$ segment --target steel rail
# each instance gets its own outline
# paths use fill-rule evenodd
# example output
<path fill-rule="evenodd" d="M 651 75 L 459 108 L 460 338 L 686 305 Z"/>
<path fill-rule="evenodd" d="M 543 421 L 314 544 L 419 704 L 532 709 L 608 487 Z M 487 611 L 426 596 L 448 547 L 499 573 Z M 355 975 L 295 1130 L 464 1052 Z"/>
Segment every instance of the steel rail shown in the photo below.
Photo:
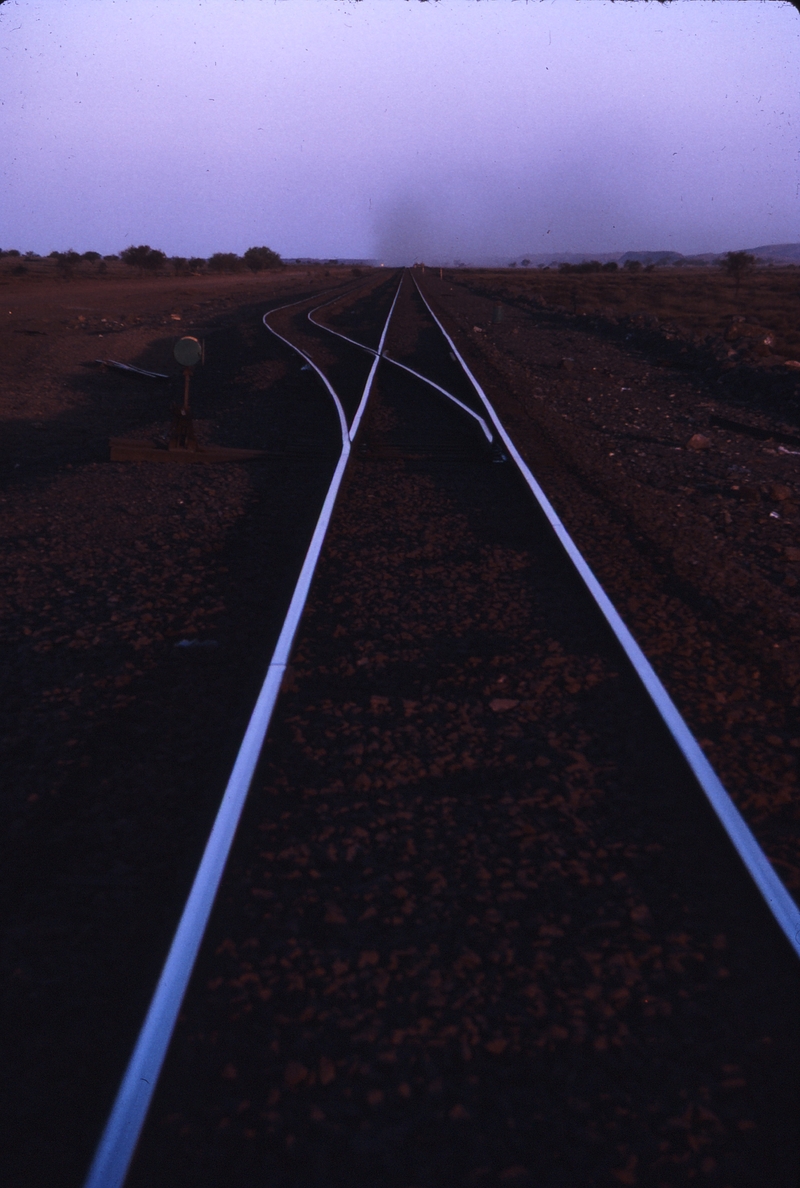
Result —
<path fill-rule="evenodd" d="M 800 958 L 800 910 L 778 876 L 652 667 L 598 581 L 540 486 L 517 450 L 485 393 L 427 300 L 416 279 L 411 276 L 419 294 L 470 380 L 506 447 L 573 564 L 605 618 L 643 684 L 749 874 L 796 955 Z"/>
<path fill-rule="evenodd" d="M 310 315 L 323 307 L 336 301 L 337 297 L 314 308 L 308 312 L 307 318 L 314 325 L 348 341 L 374 356 L 373 363 L 368 378 L 364 394 L 355 415 L 349 434 L 350 442 L 354 440 L 356 434 L 366 406 L 366 400 L 371 387 L 378 364 L 383 354 L 383 347 L 390 322 L 399 294 L 402 283 L 402 276 L 400 281 L 381 335 L 377 350 L 355 341 L 313 320 Z"/>
<path fill-rule="evenodd" d="M 493 442 L 494 438 L 489 427 L 484 419 L 476 412 L 434 381 L 388 355 L 383 353 L 384 360 L 406 371 L 433 388 L 452 402 L 478 422 L 489 443 Z M 314 325 L 372 354 L 376 353 L 374 349 L 338 331 L 315 320 L 312 316 L 317 310 L 334 303 L 339 297 L 335 297 L 309 311 L 307 315 L 308 319 Z"/>
<path fill-rule="evenodd" d="M 493 442 L 494 438 L 488 425 L 482 417 L 452 394 L 427 377 L 384 353 L 385 360 L 406 371 L 426 383 L 445 396 L 478 422 L 489 443 Z"/>
<path fill-rule="evenodd" d="M 339 418 L 342 447 L 273 655 L 239 750 L 200 863 L 142 1027 L 85 1182 L 85 1188 L 122 1188 L 151 1102 L 195 961 L 198 953 L 265 738 L 349 456 L 352 441 L 367 402 L 380 356 L 375 357 L 352 428 L 348 427 L 344 409 L 330 382 L 309 356 L 273 328 L 266 320 L 271 314 L 309 300 L 305 298 L 273 309 L 261 319 L 268 330 L 301 355 L 318 374 L 335 403 Z M 381 350 L 397 298 L 396 294 L 381 337 Z"/>

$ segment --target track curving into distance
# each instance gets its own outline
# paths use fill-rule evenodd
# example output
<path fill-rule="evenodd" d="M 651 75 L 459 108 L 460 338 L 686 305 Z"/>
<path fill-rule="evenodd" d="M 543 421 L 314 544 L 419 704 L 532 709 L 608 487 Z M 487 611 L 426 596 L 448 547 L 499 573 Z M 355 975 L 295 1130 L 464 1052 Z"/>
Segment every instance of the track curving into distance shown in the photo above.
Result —
<path fill-rule="evenodd" d="M 302 356 L 318 375 L 332 398 L 340 420 L 341 453 L 312 537 L 268 671 L 251 716 L 196 875 L 146 1017 L 85 1184 L 85 1188 L 116 1188 L 123 1184 L 147 1114 L 236 831 L 269 724 L 351 450 L 351 446 L 367 404 L 399 289 L 399 285 L 374 354 L 374 361 L 352 423 L 349 427 L 342 404 L 333 386 L 310 356 L 269 325 L 269 316 L 303 301 L 288 303 L 265 314 L 262 321 L 268 330 Z"/>

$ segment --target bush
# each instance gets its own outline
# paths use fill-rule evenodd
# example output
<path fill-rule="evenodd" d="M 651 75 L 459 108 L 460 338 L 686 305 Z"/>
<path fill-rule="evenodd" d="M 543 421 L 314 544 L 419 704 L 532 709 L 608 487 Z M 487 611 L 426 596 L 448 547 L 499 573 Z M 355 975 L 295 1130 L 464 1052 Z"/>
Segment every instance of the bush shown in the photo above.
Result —
<path fill-rule="evenodd" d="M 736 293 L 738 297 L 739 288 L 744 277 L 754 271 L 756 266 L 756 260 L 754 256 L 744 251 L 729 252 L 720 260 L 720 265 L 723 269 L 734 281 Z"/>
<path fill-rule="evenodd" d="M 11 274 L 15 276 L 21 276 L 27 273 L 28 270 L 26 266 L 22 264 L 18 264 L 11 269 Z"/>
<path fill-rule="evenodd" d="M 167 259 L 165 253 L 157 249 L 153 249 L 148 245 L 131 246 L 120 253 L 121 260 L 128 266 L 138 268 L 141 273 L 148 272 L 157 273 L 164 265 Z"/>
<path fill-rule="evenodd" d="M 101 260 L 101 254 L 97 252 L 93 251 L 88 251 L 83 253 L 81 258 L 89 262 L 95 262 Z"/>
<path fill-rule="evenodd" d="M 237 272 L 241 270 L 243 263 L 236 253 L 227 253 L 219 252 L 213 254 L 208 260 L 208 266 L 211 271 L 216 273 L 231 272 Z"/>
<path fill-rule="evenodd" d="M 612 272 L 618 270 L 618 265 L 616 261 L 610 261 L 603 264 L 602 269 L 603 271 Z"/>
<path fill-rule="evenodd" d="M 244 262 L 249 269 L 254 272 L 282 267 L 282 261 L 280 255 L 267 247 L 250 247 L 244 254 Z"/>
<path fill-rule="evenodd" d="M 120 258 L 118 255 L 113 254 L 109 255 L 104 255 L 103 260 L 107 262 L 120 260 Z"/>
<path fill-rule="evenodd" d="M 169 261 L 172 265 L 176 275 L 184 275 L 188 270 L 188 261 L 186 258 L 177 256 L 172 256 Z"/>
<path fill-rule="evenodd" d="M 638 260 L 630 259 L 625 262 L 624 267 L 625 270 L 632 273 L 638 272 L 642 270 L 642 263 Z"/>
<path fill-rule="evenodd" d="M 76 266 L 80 263 L 81 257 L 74 249 L 69 249 L 65 252 L 59 252 L 55 253 L 56 262 L 57 268 L 60 274 L 66 281 L 73 277 Z"/>
<path fill-rule="evenodd" d="M 191 273 L 204 272 L 206 267 L 206 262 L 205 258 L 193 257 L 188 260 L 188 267 Z"/>

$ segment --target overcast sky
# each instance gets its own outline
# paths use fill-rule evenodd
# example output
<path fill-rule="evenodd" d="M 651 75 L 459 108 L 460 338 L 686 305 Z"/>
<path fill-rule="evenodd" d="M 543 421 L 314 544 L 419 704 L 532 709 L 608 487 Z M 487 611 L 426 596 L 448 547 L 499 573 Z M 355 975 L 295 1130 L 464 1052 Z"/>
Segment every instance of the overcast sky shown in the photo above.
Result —
<path fill-rule="evenodd" d="M 266 244 L 284 256 L 375 257 L 394 262 L 572 251 L 594 253 L 665 249 L 694 253 L 800 241 L 800 162 L 797 137 L 800 88 L 800 16 L 790 4 L 735 0 L 674 0 L 673 4 L 504 0 L 360 0 L 10 0 L 0 6 L 0 247 L 45 253 L 70 247 L 108 254 L 143 241 L 170 254 L 206 256 Z"/>

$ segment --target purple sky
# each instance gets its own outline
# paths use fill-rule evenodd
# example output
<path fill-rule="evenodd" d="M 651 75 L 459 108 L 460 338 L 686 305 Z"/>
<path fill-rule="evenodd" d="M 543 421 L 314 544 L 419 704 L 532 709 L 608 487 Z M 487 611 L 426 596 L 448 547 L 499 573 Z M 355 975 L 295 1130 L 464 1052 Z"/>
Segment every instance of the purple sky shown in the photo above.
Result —
<path fill-rule="evenodd" d="M 800 241 L 800 164 L 796 131 L 800 88 L 800 15 L 787 3 L 731 0 L 675 0 L 674 4 L 505 0 L 439 0 L 438 4 L 387 0 L 12 0 L 0 7 L 0 98 L 4 148 L 0 168 L 0 247 L 45 253 L 70 247 L 107 254 L 141 241 L 172 254 L 205 256 L 265 243 L 285 256 L 378 257 L 390 262 L 547 253 L 670 249 L 688 253 Z"/>

